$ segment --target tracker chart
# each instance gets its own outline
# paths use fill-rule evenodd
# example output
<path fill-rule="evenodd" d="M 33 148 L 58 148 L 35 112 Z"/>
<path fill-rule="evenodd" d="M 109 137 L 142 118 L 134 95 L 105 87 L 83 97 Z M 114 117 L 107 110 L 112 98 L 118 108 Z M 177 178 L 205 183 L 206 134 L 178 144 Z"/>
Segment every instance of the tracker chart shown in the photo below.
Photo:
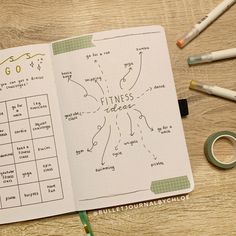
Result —
<path fill-rule="evenodd" d="M 0 209 L 4 209 L 14 207 L 19 207 L 27 205 L 36 204 L 64 199 L 57 153 L 48 96 L 46 93 L 41 95 L 33 96 L 0 102 Z"/>

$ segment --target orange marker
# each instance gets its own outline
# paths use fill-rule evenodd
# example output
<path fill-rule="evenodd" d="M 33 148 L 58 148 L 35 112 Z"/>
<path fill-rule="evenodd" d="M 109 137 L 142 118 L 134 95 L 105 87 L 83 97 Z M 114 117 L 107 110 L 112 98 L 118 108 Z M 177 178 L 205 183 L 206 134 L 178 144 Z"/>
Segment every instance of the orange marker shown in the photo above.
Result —
<path fill-rule="evenodd" d="M 178 39 L 176 44 L 181 48 L 182 48 L 192 40 L 198 35 L 206 28 L 215 20 L 222 14 L 227 10 L 235 3 L 236 3 L 236 0 L 225 0 L 216 7 L 207 15 L 205 16 L 198 22 L 194 26 L 189 32 L 180 39 L 179 40 Z"/>

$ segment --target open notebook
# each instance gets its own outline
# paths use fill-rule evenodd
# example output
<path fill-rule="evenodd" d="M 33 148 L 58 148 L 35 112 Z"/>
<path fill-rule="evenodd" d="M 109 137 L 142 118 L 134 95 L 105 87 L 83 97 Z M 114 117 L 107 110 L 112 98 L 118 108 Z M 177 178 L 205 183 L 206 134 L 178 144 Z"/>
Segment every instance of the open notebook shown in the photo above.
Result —
<path fill-rule="evenodd" d="M 101 32 L 63 40 L 47 44 L 24 46 L 0 51 L 0 223 L 7 223 L 38 218 L 75 211 L 94 209 L 165 197 L 190 192 L 193 188 L 193 179 L 182 126 L 164 30 L 161 26 L 142 27 Z"/>

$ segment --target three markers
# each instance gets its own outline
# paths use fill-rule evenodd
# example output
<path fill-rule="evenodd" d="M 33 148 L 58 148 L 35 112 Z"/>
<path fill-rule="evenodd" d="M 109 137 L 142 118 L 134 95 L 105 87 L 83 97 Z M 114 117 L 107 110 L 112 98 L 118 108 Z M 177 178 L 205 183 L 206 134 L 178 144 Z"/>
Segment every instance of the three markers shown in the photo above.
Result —
<path fill-rule="evenodd" d="M 236 0 L 225 0 L 217 6 L 208 14 L 195 24 L 191 30 L 175 43 L 181 48 L 182 48 L 188 44 L 192 40 L 196 37 L 215 20 L 233 5 L 236 3 Z M 232 58 L 236 57 L 236 48 L 229 49 L 212 52 L 202 54 L 190 56 L 187 61 L 190 66 L 194 64 L 210 62 L 225 59 Z M 192 80 L 190 83 L 190 88 L 193 89 L 200 90 L 200 91 L 215 95 L 226 98 L 231 100 L 236 101 L 236 92 L 226 89 L 215 86 L 211 86 L 200 83 Z"/>

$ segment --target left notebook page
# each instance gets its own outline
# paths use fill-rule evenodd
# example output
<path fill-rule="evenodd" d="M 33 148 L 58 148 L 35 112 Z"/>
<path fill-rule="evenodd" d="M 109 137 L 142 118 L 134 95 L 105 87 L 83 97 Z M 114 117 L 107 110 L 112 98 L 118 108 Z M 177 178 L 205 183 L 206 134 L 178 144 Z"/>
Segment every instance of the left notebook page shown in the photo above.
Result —
<path fill-rule="evenodd" d="M 70 212 L 75 210 L 70 174 L 68 165 L 63 132 L 51 63 L 51 59 L 49 45 L 34 45 L 8 49 L 0 51 L 0 224 L 8 223 L 50 216 Z"/>

